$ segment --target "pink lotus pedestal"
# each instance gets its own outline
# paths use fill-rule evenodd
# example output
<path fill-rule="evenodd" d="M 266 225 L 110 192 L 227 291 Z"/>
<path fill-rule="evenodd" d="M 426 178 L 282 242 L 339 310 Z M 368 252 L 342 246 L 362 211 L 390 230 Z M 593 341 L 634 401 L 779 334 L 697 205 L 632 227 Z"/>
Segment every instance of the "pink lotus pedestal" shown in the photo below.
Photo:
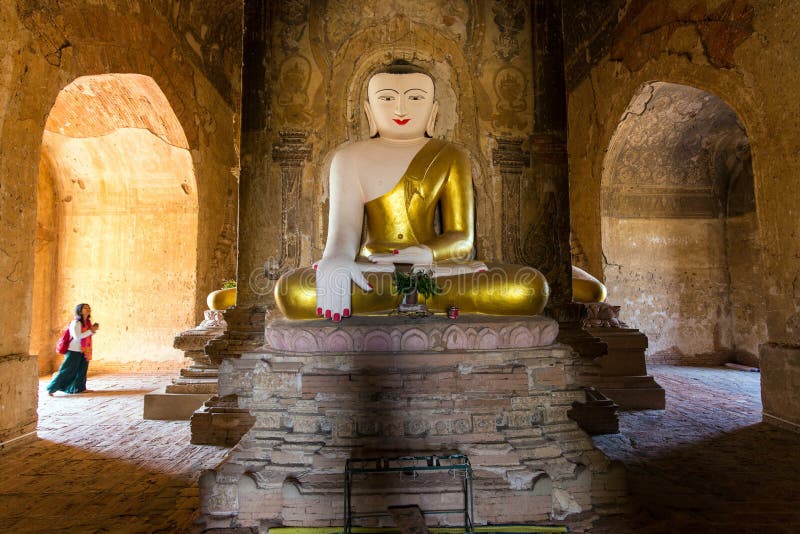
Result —
<path fill-rule="evenodd" d="M 573 401 L 584 400 L 584 392 L 575 385 L 581 358 L 568 347 L 557 343 L 558 323 L 542 317 L 511 317 L 463 316 L 453 322 L 445 318 L 356 317 L 337 324 L 326 321 L 293 322 L 276 320 L 266 326 L 264 349 L 224 361 L 220 366 L 219 395 L 237 395 L 239 407 L 248 410 L 256 422 L 217 469 L 203 473 L 200 482 L 201 520 L 207 528 L 343 525 L 344 464 L 347 458 L 461 453 L 468 456 L 474 471 L 474 519 L 477 524 L 539 521 L 588 516 L 618 507 L 624 494 L 624 473 L 593 447 L 590 439 L 566 414 Z M 463 497 L 458 483 L 399 478 L 375 485 L 366 481 L 354 488 L 353 503 L 356 511 L 384 511 L 390 505 L 415 504 L 426 511 L 457 507 Z M 458 525 L 461 516 L 436 514 L 427 517 L 428 525 Z M 370 524 L 391 524 L 391 519 L 374 518 Z"/>

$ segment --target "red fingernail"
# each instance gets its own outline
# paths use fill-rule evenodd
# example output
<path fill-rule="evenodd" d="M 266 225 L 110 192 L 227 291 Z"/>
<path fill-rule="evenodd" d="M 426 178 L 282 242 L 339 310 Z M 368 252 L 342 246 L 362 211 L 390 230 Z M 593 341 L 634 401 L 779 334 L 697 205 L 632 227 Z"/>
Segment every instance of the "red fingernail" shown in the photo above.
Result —
<path fill-rule="evenodd" d="M 374 289 L 371 283 L 368 283 L 368 286 L 370 289 Z"/>
<path fill-rule="evenodd" d="M 343 317 L 345 317 L 345 318 L 350 316 L 350 312 L 349 308 L 344 308 L 343 313 Z"/>
<path fill-rule="evenodd" d="M 333 319 L 334 322 L 339 322 L 341 321 L 341 317 L 339 313 L 335 313 L 337 314 L 334 314 Z"/>
<path fill-rule="evenodd" d="M 479 269 L 478 272 L 486 272 L 486 269 Z"/>
<path fill-rule="evenodd" d="M 317 309 L 317 314 L 318 316 L 322 316 L 323 312 L 322 313 L 322 309 L 323 308 L 319 307 Z"/>
<path fill-rule="evenodd" d="M 393 252 L 394 255 L 399 254 L 399 250 L 398 249 L 394 249 Z"/>
<path fill-rule="evenodd" d="M 331 317 L 331 310 L 325 310 L 325 318 L 330 319 Z"/>
<path fill-rule="evenodd" d="M 316 270 L 318 269 L 318 265 L 314 264 L 316 265 L 313 265 L 313 269 Z"/>

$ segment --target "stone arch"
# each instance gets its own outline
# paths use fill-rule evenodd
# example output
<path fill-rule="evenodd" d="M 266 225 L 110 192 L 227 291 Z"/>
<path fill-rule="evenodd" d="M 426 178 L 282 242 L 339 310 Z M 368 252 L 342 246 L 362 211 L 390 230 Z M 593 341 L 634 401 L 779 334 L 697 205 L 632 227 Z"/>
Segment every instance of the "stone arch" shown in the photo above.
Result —
<path fill-rule="evenodd" d="M 144 359 L 182 361 L 182 354 L 171 348 L 174 334 L 194 325 L 198 212 L 197 188 L 188 141 L 164 94 L 151 77 L 132 74 L 108 74 L 78 78 L 60 92 L 48 116 L 43 135 L 37 215 L 37 248 L 34 261 L 34 293 L 30 352 L 39 355 L 40 372 L 49 372 L 48 363 L 56 363 L 51 342 L 71 317 L 71 311 L 76 302 L 90 302 L 95 318 L 103 323 L 102 334 L 96 337 L 94 368 L 137 363 Z"/>
<path fill-rule="evenodd" d="M 204 224 L 197 228 L 197 295 L 194 302 L 194 319 L 198 321 L 205 306 L 205 295 L 223 279 L 233 277 L 235 262 L 236 173 L 235 133 L 232 104 L 236 94 L 220 94 L 192 56 L 191 48 L 183 41 L 170 20 L 152 6 L 143 6 L 134 12 L 99 4 L 74 6 L 65 4 L 60 11 L 57 26 L 55 19 L 37 16 L 37 10 L 18 9 L 19 25 L 25 40 L 18 64 L 26 67 L 15 73 L 15 89 L 7 105 L 2 137 L 13 142 L 15 150 L 5 150 L 1 172 L 3 178 L 13 171 L 13 180 L 3 180 L 21 213 L 31 214 L 18 224 L 18 235 L 22 236 L 14 251 L 20 262 L 21 273 L 33 273 L 33 242 L 41 146 L 47 114 L 62 89 L 82 76 L 115 73 L 136 73 L 151 77 L 164 93 L 180 123 L 193 156 L 197 197 L 205 200 L 199 204 L 199 215 Z M 34 277 L 26 275 L 9 287 L 8 298 L 30 304 Z M 17 347 L 28 346 L 31 316 L 26 312 L 9 339 Z"/>
<path fill-rule="evenodd" d="M 736 358 L 757 365 L 758 345 L 766 340 L 765 309 L 757 297 L 761 291 L 760 254 L 749 137 L 738 114 L 721 98 L 690 85 L 661 82 L 643 83 L 626 108 L 609 142 L 603 164 L 600 206 L 605 281 L 616 303 L 623 304 L 623 318 L 645 332 L 649 337 L 651 361 L 717 364 Z"/>
<path fill-rule="evenodd" d="M 758 199 L 762 141 L 770 138 L 762 108 L 757 103 L 760 96 L 744 84 L 738 71 L 716 69 L 707 65 L 697 65 L 677 56 L 667 56 L 662 59 L 649 61 L 638 71 L 618 76 L 612 63 L 599 68 L 570 94 L 569 148 L 571 193 L 571 215 L 574 237 L 580 241 L 587 261 L 581 267 L 604 281 L 603 274 L 605 267 L 601 242 L 601 183 L 605 156 L 620 119 L 624 114 L 633 97 L 642 85 L 655 80 L 694 87 L 720 97 L 738 116 L 750 137 L 756 195 Z M 763 219 L 758 226 L 764 227 Z"/>

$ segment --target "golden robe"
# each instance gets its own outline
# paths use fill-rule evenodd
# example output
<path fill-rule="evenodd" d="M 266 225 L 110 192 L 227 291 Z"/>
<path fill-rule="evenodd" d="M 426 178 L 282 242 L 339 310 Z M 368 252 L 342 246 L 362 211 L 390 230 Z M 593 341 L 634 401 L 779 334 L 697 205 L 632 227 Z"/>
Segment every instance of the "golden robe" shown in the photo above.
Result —
<path fill-rule="evenodd" d="M 384 253 L 414 245 L 427 245 L 433 253 L 434 262 L 446 260 L 470 260 L 474 252 L 474 204 L 470 166 L 466 155 L 454 145 L 442 140 L 431 139 L 416 154 L 398 183 L 386 194 L 365 203 L 367 233 L 358 260 L 364 260 L 371 254 Z M 549 288 L 543 275 L 531 267 L 486 263 L 487 270 L 436 278 L 442 293 L 424 301 L 431 311 L 442 312 L 453 304 L 463 313 L 482 313 L 496 315 L 535 315 L 543 310 L 549 295 Z M 288 273 L 280 278 L 275 289 L 276 303 L 288 319 L 317 319 L 315 273 L 311 267 Z M 364 273 L 374 289 L 368 293 L 353 284 L 351 305 L 353 314 L 387 313 L 399 305 L 401 296 L 394 291 L 392 273 Z M 437 235 L 434 222 L 438 205 L 440 211 L 442 232 Z"/>

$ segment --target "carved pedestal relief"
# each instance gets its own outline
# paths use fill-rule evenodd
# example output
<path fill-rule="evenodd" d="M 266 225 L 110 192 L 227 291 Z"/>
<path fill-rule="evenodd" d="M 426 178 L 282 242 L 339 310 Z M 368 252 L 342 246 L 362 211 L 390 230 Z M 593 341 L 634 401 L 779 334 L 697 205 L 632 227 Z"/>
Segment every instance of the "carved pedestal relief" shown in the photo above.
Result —
<path fill-rule="evenodd" d="M 280 172 L 281 194 L 281 221 L 280 225 L 281 255 L 278 261 L 267 266 L 267 276 L 271 279 L 276 279 L 286 270 L 296 268 L 300 265 L 300 248 L 302 240 L 299 224 L 302 219 L 302 209 L 300 196 L 302 179 L 305 163 L 311 159 L 312 145 L 305 143 L 309 133 L 298 130 L 280 131 L 280 143 L 273 146 L 272 156 L 274 161 L 278 163 Z"/>
<path fill-rule="evenodd" d="M 523 140 L 510 138 L 496 138 L 497 145 L 492 155 L 492 162 L 499 169 L 502 182 L 502 211 L 505 215 L 502 234 L 502 253 L 504 261 L 515 263 L 530 265 L 520 238 L 520 224 L 519 215 L 522 209 L 521 184 L 525 172 L 529 167 L 530 153 L 522 149 Z"/>

